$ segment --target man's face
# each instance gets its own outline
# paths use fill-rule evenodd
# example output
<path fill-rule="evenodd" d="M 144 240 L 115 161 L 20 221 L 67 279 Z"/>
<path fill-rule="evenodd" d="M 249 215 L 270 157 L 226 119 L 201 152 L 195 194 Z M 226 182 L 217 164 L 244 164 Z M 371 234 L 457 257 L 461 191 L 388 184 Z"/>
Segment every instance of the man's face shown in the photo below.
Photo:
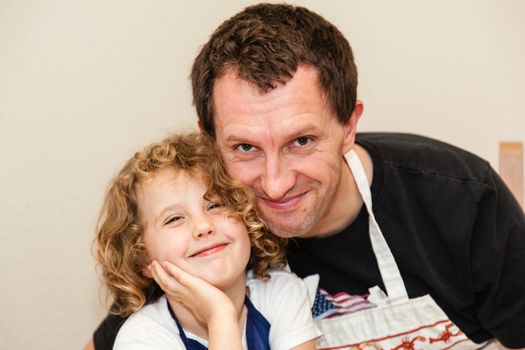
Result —
<path fill-rule="evenodd" d="M 282 237 L 302 236 L 307 237 L 323 234 L 333 229 L 333 222 L 339 222 L 344 219 L 339 208 L 345 201 L 346 191 L 339 191 L 342 175 L 349 172 L 342 156 L 353 146 L 355 131 L 355 117 L 344 125 L 339 122 L 322 93 L 318 82 L 317 71 L 309 66 L 300 66 L 290 81 L 263 95 L 258 88 L 228 72 L 216 81 L 213 92 L 215 116 L 216 140 L 231 174 L 254 190 L 263 217 L 273 232 Z"/>

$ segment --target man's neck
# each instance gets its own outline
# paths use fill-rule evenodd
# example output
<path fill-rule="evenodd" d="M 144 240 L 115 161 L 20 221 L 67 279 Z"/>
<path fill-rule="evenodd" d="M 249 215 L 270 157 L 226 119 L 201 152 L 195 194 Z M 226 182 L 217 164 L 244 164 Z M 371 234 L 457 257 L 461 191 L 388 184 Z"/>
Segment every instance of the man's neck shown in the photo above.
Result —
<path fill-rule="evenodd" d="M 312 231 L 316 234 L 309 236 L 319 238 L 329 236 L 338 233 L 353 222 L 361 210 L 363 203 L 362 197 L 358 190 L 356 182 L 352 173 L 345 159 L 342 168 L 341 180 L 338 188 L 334 196 L 334 199 L 329 209 L 327 214 Z M 369 185 L 371 185 L 373 177 L 373 162 L 368 152 L 361 146 L 355 144 L 353 148 L 361 162 L 365 170 Z"/>

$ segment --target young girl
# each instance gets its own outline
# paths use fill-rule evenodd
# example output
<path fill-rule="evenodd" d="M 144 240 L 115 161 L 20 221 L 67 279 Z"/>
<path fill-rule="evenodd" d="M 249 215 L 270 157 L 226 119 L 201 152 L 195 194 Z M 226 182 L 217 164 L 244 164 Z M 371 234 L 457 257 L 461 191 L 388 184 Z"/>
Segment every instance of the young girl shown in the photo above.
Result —
<path fill-rule="evenodd" d="M 122 316 L 130 315 L 118 333 L 114 349 L 254 349 L 315 349 L 315 340 L 320 334 L 312 319 L 306 289 L 301 280 L 293 274 L 276 269 L 284 265 L 284 240 L 269 233 L 256 212 L 254 197 L 247 188 L 227 175 L 218 152 L 211 143 L 197 133 L 175 136 L 151 145 L 131 158 L 113 181 L 107 194 L 99 222 L 95 244 L 97 260 L 101 268 L 104 281 L 113 299 L 112 312 Z M 166 294 L 155 298 L 156 282 Z"/>

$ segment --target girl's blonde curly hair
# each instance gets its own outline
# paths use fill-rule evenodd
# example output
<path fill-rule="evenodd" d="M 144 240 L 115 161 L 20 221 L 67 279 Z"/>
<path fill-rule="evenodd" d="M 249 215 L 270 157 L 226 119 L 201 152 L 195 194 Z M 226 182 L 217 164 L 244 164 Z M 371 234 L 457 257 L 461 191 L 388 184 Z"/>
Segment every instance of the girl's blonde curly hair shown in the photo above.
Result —
<path fill-rule="evenodd" d="M 110 184 L 98 221 L 94 246 L 94 254 L 102 273 L 102 277 L 112 300 L 111 313 L 126 316 L 142 307 L 157 286 L 153 280 L 143 274 L 143 270 L 150 261 L 147 254 L 143 238 L 143 229 L 138 221 L 136 191 L 138 185 L 144 180 L 152 177 L 157 170 L 171 168 L 197 176 L 203 176 L 209 183 L 205 197 L 217 197 L 221 205 L 232 208 L 246 225 L 251 243 L 251 256 L 248 266 L 257 278 L 265 279 L 269 278 L 267 270 L 271 267 L 281 267 L 285 264 L 284 251 L 286 240 L 270 233 L 260 217 L 255 204 L 255 198 L 250 189 L 228 175 L 220 154 L 210 139 L 197 133 L 174 135 L 158 143 L 151 144 L 143 150 L 134 154 Z"/>

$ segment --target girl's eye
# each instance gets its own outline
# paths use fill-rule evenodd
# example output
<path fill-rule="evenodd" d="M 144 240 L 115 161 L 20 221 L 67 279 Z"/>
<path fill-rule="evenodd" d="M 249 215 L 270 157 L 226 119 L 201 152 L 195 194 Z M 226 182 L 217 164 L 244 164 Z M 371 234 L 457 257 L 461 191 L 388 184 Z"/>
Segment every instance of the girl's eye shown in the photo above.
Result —
<path fill-rule="evenodd" d="M 165 225 L 167 225 L 171 223 L 176 222 L 182 219 L 184 217 L 180 216 L 172 216 L 174 217 L 170 217 L 167 221 L 166 219 Z"/>
<path fill-rule="evenodd" d="M 221 206 L 217 203 L 212 203 L 208 206 L 208 210 L 212 210 L 220 207 Z"/>

